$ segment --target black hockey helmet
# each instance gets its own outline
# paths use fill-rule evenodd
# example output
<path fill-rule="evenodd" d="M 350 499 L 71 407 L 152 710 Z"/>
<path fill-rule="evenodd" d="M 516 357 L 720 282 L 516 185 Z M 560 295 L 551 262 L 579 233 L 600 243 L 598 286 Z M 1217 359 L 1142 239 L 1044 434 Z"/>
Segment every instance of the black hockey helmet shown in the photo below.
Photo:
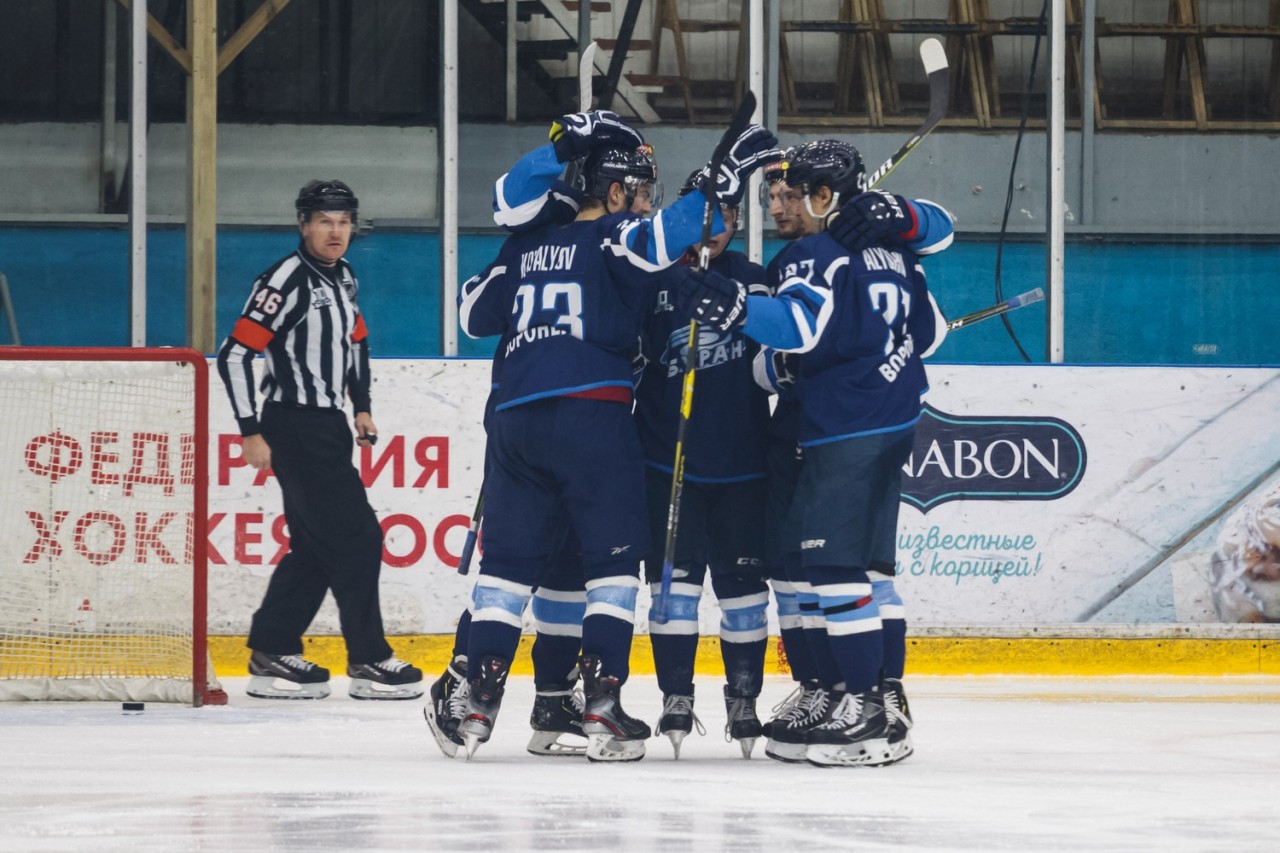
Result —
<path fill-rule="evenodd" d="M 295 202 L 295 208 L 301 221 L 307 220 L 312 212 L 323 211 L 346 211 L 351 213 L 353 224 L 356 220 L 359 207 L 358 199 L 348 185 L 338 180 L 312 180 L 302 187 Z"/>
<path fill-rule="evenodd" d="M 606 147 L 594 149 L 586 157 L 581 170 L 580 187 L 586 194 L 602 201 L 607 197 L 610 186 L 615 182 L 622 183 L 629 208 L 639 188 L 643 185 L 649 185 L 651 202 L 655 208 L 661 204 L 661 184 L 657 181 L 658 169 L 652 146 L 647 143 L 635 148 L 614 148 Z"/>
<path fill-rule="evenodd" d="M 836 197 L 832 204 L 833 209 L 838 206 L 840 197 L 847 199 L 864 191 L 865 179 L 865 168 L 860 154 L 852 144 L 832 139 L 827 139 L 805 143 L 789 150 L 781 164 L 783 177 L 789 187 L 800 189 L 807 197 L 823 186 L 827 186 Z"/>
<path fill-rule="evenodd" d="M 794 149 L 788 148 L 782 151 L 782 158 L 764 164 L 761 170 L 763 180 L 759 188 L 759 201 L 762 207 L 767 209 L 770 205 L 770 187 L 784 180 L 784 168 L 788 162 Z"/>
<path fill-rule="evenodd" d="M 694 192 L 702 192 L 705 180 L 705 167 L 693 170 L 687 177 L 677 193 L 677 197 L 681 198 Z"/>

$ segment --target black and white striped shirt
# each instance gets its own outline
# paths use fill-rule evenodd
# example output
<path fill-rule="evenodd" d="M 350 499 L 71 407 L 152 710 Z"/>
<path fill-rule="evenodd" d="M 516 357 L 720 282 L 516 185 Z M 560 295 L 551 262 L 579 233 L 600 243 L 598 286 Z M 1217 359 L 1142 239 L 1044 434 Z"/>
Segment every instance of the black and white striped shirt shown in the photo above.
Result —
<path fill-rule="evenodd" d="M 255 355 L 265 353 L 265 369 L 260 389 L 264 399 L 292 405 L 322 408 L 341 408 L 349 394 L 355 412 L 370 412 L 370 382 L 367 331 L 356 301 L 358 284 L 345 258 L 326 268 L 300 247 L 258 276 L 243 312 L 217 355 L 218 370 L 227 390 L 242 436 L 260 433 L 252 367 Z"/>

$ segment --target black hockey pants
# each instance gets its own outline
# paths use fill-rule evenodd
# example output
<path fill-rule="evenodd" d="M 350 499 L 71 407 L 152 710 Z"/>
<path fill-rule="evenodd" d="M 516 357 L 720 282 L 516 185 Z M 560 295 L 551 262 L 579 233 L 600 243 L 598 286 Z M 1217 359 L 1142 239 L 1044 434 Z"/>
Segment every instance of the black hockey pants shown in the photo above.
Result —
<path fill-rule="evenodd" d="M 249 648 L 272 654 L 302 654 L 302 637 L 319 610 L 327 590 L 333 590 L 350 663 L 372 663 L 387 659 L 393 653 L 385 638 L 379 600 L 379 581 L 382 551 L 382 531 L 351 458 L 353 436 L 342 410 L 305 408 L 267 403 L 262 415 L 262 432 L 271 450 L 273 471 L 280 485 L 290 537 L 290 548 L 273 572 L 264 599 L 254 615 L 248 640 Z"/>

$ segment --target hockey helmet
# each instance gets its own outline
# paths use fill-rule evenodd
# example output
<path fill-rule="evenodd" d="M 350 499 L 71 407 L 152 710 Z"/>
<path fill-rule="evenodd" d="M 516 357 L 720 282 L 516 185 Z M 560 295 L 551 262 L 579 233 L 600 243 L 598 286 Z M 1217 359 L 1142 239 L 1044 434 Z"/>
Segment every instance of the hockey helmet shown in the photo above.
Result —
<path fill-rule="evenodd" d="M 658 180 L 658 169 L 652 146 L 647 143 L 634 148 L 601 147 L 590 152 L 583 163 L 579 188 L 587 194 L 602 201 L 607 198 L 610 186 L 616 182 L 623 186 L 629 208 L 640 187 L 649 186 L 651 203 L 655 208 L 661 205 L 662 187 Z"/>
<path fill-rule="evenodd" d="M 759 188 L 759 201 L 762 207 L 767 209 L 770 205 L 770 187 L 784 180 L 784 167 L 789 160 L 794 149 L 789 148 L 782 151 L 782 158 L 765 163 L 761 170 L 763 179 Z"/>
<path fill-rule="evenodd" d="M 832 209 L 838 206 L 840 197 L 849 198 L 865 190 L 865 169 L 861 155 L 852 144 L 832 139 L 827 139 L 805 143 L 789 150 L 781 164 L 783 178 L 788 186 L 799 189 L 808 197 L 823 186 L 828 187 L 835 197 L 832 203 Z"/>
<path fill-rule="evenodd" d="M 295 208 L 301 221 L 306 221 L 312 212 L 325 211 L 350 211 L 353 223 L 356 221 L 359 207 L 358 199 L 348 185 L 338 180 L 312 180 L 302 187 L 295 202 Z"/>

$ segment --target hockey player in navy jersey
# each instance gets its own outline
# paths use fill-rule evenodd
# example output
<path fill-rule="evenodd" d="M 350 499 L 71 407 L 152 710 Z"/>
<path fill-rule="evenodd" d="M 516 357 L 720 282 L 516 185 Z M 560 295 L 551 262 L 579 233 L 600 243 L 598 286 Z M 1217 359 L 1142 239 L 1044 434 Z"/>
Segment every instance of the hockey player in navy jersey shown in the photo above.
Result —
<path fill-rule="evenodd" d="M 536 630 L 531 653 L 534 671 L 535 698 L 530 717 L 532 732 L 527 748 L 531 754 L 547 756 L 572 756 L 586 754 L 582 728 L 583 697 L 578 682 L 577 660 L 581 644 L 582 621 L 586 602 L 578 544 L 566 521 L 529 604 Z M 528 192 L 528 166 L 542 155 L 541 149 L 523 158 L 494 184 L 494 221 L 515 235 L 546 225 L 566 225 L 576 217 L 582 201 L 581 192 L 563 181 L 556 180 L 540 199 L 524 203 L 519 213 L 513 213 L 507 192 Z M 458 619 L 451 661 L 430 689 L 430 703 L 423 712 L 439 747 L 447 757 L 453 757 L 464 740 L 457 730 L 467 712 L 467 653 L 473 604 L 469 604 Z M 653 201 L 649 185 L 639 185 L 629 211 L 642 217 L 651 214 Z M 651 152 L 641 148 L 642 138 L 636 133 L 634 154 L 626 154 L 639 171 L 657 169 Z M 499 386 L 506 336 L 499 340 L 491 373 L 491 389 Z M 486 406 L 484 421 L 487 433 L 493 407 L 492 394 Z M 611 125 L 606 132 L 611 139 L 623 130 Z"/>
<path fill-rule="evenodd" d="M 707 571 L 721 610 L 720 636 L 725 675 L 726 735 L 737 742 L 748 759 L 761 730 L 755 707 L 761 689 L 768 632 L 767 619 L 768 589 L 761 573 L 764 517 L 764 437 L 769 417 L 768 394 L 753 381 L 752 359 L 759 347 L 736 330 L 723 332 L 701 328 L 696 346 L 697 393 L 684 442 L 686 461 L 673 575 L 665 623 L 657 623 L 651 610 L 649 624 L 656 673 L 664 702 L 656 733 L 669 736 L 678 759 L 682 740 L 695 727 L 693 675 L 699 635 L 699 604 Z M 640 344 L 644 367 L 637 389 L 636 420 L 645 457 L 650 546 L 645 562 L 646 577 L 656 601 L 662 573 L 680 403 L 689 345 L 690 314 L 676 303 L 683 272 L 676 266 L 662 274 L 662 283 L 649 310 Z M 744 284 L 750 292 L 765 294 L 764 269 L 737 251 L 726 251 L 737 222 L 740 197 L 733 196 L 721 208 L 727 231 L 710 240 L 710 269 Z M 706 170 L 696 170 L 685 182 L 680 195 L 701 194 Z M 685 263 L 697 261 L 692 250 Z"/>
<path fill-rule="evenodd" d="M 626 154 L 635 150 L 615 140 L 602 141 L 598 129 L 619 122 L 614 115 L 596 112 L 567 116 L 552 125 L 552 145 L 539 151 L 548 185 L 530 179 L 525 199 L 514 198 L 513 211 L 542 197 L 560 170 L 551 166 L 584 157 L 580 175 L 586 199 L 573 223 L 549 225 L 510 237 L 486 273 L 466 283 L 459 298 L 461 327 L 469 336 L 505 335 L 504 360 L 490 431 L 491 463 L 486 484 L 486 545 L 476 586 L 468 650 L 468 713 L 460 727 L 469 756 L 492 732 L 520 632 L 521 613 L 555 544 L 556 520 L 563 513 L 579 540 L 587 592 L 580 663 L 585 699 L 583 725 L 591 761 L 642 759 L 649 727 L 621 709 L 620 690 L 627 677 L 640 559 L 648 546 L 643 491 L 643 457 L 631 415 L 633 349 L 654 284 L 652 274 L 674 263 L 701 234 L 701 199 L 685 198 L 647 221 L 627 211 L 641 187 L 655 183 L 655 172 L 638 173 Z M 742 157 L 742 179 L 758 164 Z M 713 222 L 714 233 L 724 229 L 718 213 Z"/>
<path fill-rule="evenodd" d="M 774 187 L 780 234 L 805 235 L 783 249 L 769 267 L 777 276 L 776 299 L 749 296 L 742 287 L 710 274 L 694 278 L 688 294 L 694 314 L 720 329 L 742 325 L 748 335 L 779 350 L 804 354 L 793 366 L 801 411 L 798 438 L 805 457 L 789 517 L 801 556 L 795 592 L 816 598 L 816 614 L 805 622 L 825 625 L 835 673 L 815 655 L 820 684 L 804 684 L 798 700 L 770 725 L 770 756 L 829 765 L 885 764 L 910 754 L 909 719 L 900 680 L 905 652 L 905 624 L 901 602 L 892 586 L 901 465 L 909 454 L 925 382 L 920 357 L 939 344 L 946 329 L 916 261 L 917 254 L 944 249 L 954 233 L 948 215 L 934 205 L 884 193 L 861 193 L 864 170 L 856 148 L 826 139 L 791 149 L 781 164 L 783 184 Z"/>

